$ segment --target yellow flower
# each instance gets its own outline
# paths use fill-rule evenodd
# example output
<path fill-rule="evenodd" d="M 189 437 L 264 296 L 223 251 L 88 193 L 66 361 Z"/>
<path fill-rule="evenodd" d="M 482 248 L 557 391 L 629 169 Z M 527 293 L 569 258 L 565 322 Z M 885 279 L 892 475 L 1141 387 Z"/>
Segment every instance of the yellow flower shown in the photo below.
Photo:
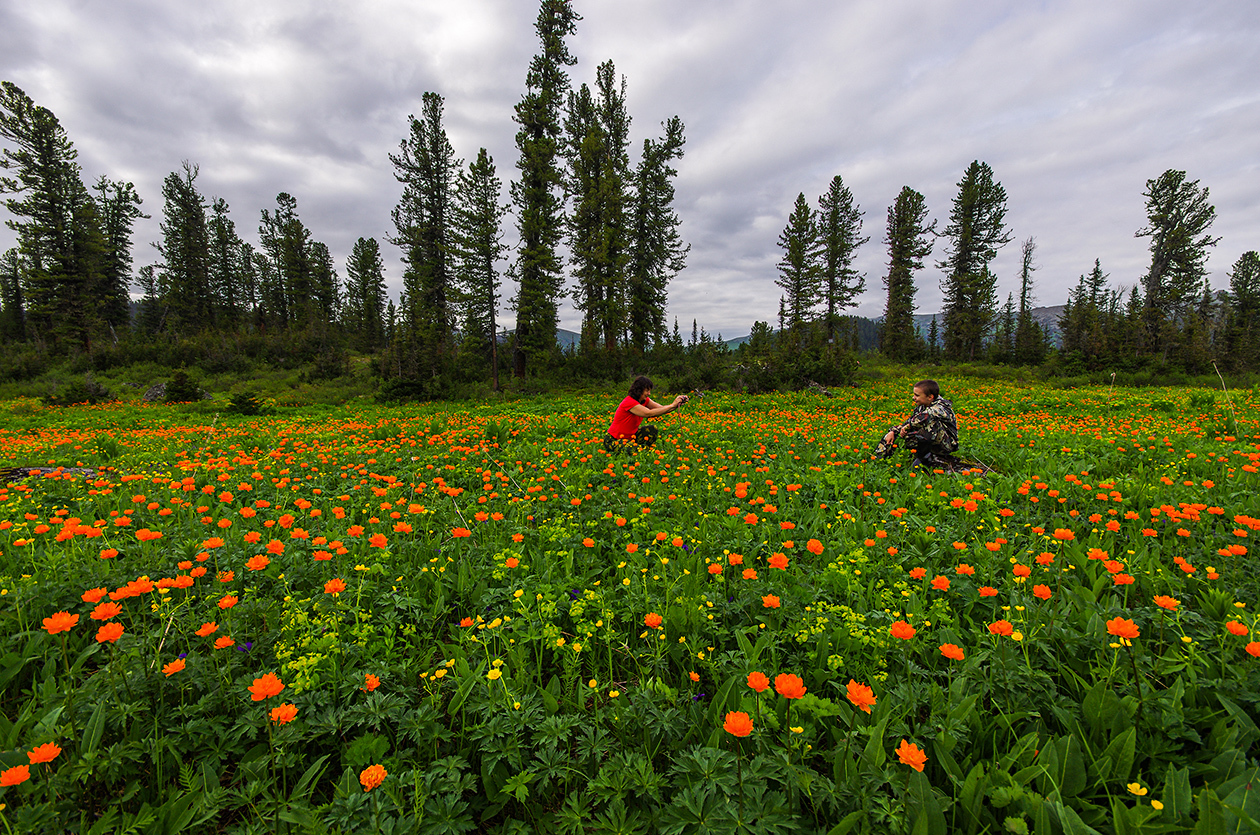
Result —
<path fill-rule="evenodd" d="M 1140 797 L 1144 796 L 1148 793 L 1148 789 L 1144 787 L 1139 783 L 1135 782 L 1127 784 L 1127 788 L 1130 793 Z"/>
<path fill-rule="evenodd" d="M 1010 637 L 1016 641 L 1022 641 L 1023 637 L 1022 632 L 1018 631 L 1013 631 Z"/>
<path fill-rule="evenodd" d="M 592 689 L 596 689 L 598 687 L 598 683 L 597 679 L 593 678 L 588 681 L 588 687 Z"/>
<path fill-rule="evenodd" d="M 798 734 L 803 733 L 804 729 L 803 726 L 791 726 L 790 729 L 792 733 Z"/>
<path fill-rule="evenodd" d="M 519 599 L 523 594 L 523 590 L 519 589 L 513 593 L 514 598 Z"/>
<path fill-rule="evenodd" d="M 1188 636 L 1182 636 L 1181 641 L 1188 644 L 1193 642 L 1192 638 Z"/>
<path fill-rule="evenodd" d="M 487 673 L 486 678 L 492 681 L 498 680 L 502 674 L 500 669 L 494 668 Z"/>
<path fill-rule="evenodd" d="M 630 586 L 631 582 L 629 578 L 624 578 L 621 583 L 625 586 Z"/>
<path fill-rule="evenodd" d="M 492 667 L 496 668 L 500 668 L 504 662 L 500 659 L 495 659 L 492 663 Z"/>
<path fill-rule="evenodd" d="M 620 696 L 620 691 L 616 690 L 610 690 L 608 694 L 610 698 L 616 698 Z"/>
<path fill-rule="evenodd" d="M 1154 810 L 1159 811 L 1164 808 L 1164 804 L 1160 800 L 1151 799 L 1151 806 Z"/>
<path fill-rule="evenodd" d="M 438 679 L 443 678 L 446 674 L 447 670 L 444 668 L 436 670 L 433 674 L 433 678 Z"/>

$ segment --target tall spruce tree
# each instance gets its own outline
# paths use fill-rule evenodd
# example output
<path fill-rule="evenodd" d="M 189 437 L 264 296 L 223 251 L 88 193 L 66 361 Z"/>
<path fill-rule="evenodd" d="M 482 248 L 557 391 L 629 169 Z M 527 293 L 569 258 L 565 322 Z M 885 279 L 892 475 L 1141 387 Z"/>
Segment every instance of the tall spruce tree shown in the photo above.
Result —
<path fill-rule="evenodd" d="M 855 251 L 870 238 L 861 236 L 863 212 L 855 202 L 851 191 L 844 183 L 840 175 L 835 175 L 831 181 L 827 192 L 820 197 L 817 219 L 820 248 L 820 273 L 821 291 L 825 308 L 825 320 L 828 336 L 834 338 L 839 312 L 853 306 L 857 297 L 866 287 L 865 277 L 852 267 Z"/>
<path fill-rule="evenodd" d="M 502 242 L 502 224 L 509 207 L 501 203 L 502 183 L 497 174 L 493 159 L 484 148 L 480 148 L 475 161 L 466 169 L 460 169 L 456 188 L 455 211 L 455 238 L 458 250 L 457 269 L 463 301 L 465 340 L 472 350 L 485 352 L 489 356 L 494 390 L 499 390 L 498 335 L 497 313 L 500 296 L 500 281 L 498 266 L 509 248 Z"/>
<path fill-rule="evenodd" d="M 803 193 L 799 193 L 787 223 L 777 242 L 783 252 L 778 268 L 780 274 L 775 284 L 784 290 L 783 302 L 786 330 L 794 333 L 813 319 L 812 312 L 819 301 L 819 285 L 821 273 L 820 259 L 822 252 L 815 213 Z"/>
<path fill-rule="evenodd" d="M 988 266 L 1000 248 L 1010 242 L 1011 236 L 1005 225 L 1006 193 L 1000 183 L 994 181 L 991 167 L 977 160 L 970 164 L 958 185 L 959 191 L 954 200 L 949 222 L 942 234 L 948 241 L 945 259 L 937 265 L 947 273 L 943 282 L 944 351 L 947 359 L 971 360 L 980 355 L 992 323 L 996 306 L 996 278 Z"/>
<path fill-rule="evenodd" d="M 0 342 L 7 343 L 24 341 L 27 339 L 25 305 L 22 286 L 23 261 L 16 248 L 10 248 L 0 258 Z"/>
<path fill-rule="evenodd" d="M 902 362 L 911 361 L 918 350 L 920 339 L 913 325 L 915 286 L 914 273 L 923 268 L 923 260 L 931 254 L 936 222 L 926 223 L 928 212 L 923 195 L 908 186 L 904 186 L 893 205 L 887 210 L 887 227 L 885 241 L 889 251 L 888 271 L 883 281 L 888 291 L 880 337 L 881 352 L 889 358 Z M 933 324 L 933 342 L 935 342 L 935 318 Z"/>
<path fill-rule="evenodd" d="M 164 259 L 160 267 L 161 285 L 165 290 L 164 307 L 167 312 L 167 327 L 178 335 L 186 335 L 213 327 L 216 321 L 216 305 L 210 275 L 210 244 L 206 213 L 207 203 L 196 187 L 199 168 L 184 160 L 181 173 L 173 172 L 164 179 L 162 190 L 164 201 L 161 225 L 162 241 L 156 246 Z"/>
<path fill-rule="evenodd" d="M 315 284 L 314 267 L 311 257 L 311 233 L 298 216 L 296 198 L 284 191 L 276 196 L 276 208 L 274 214 L 265 209 L 261 211 L 259 234 L 260 243 L 269 263 L 267 297 L 271 322 L 278 326 L 302 330 L 310 328 L 319 321 L 320 316 Z"/>
<path fill-rule="evenodd" d="M 409 134 L 400 144 L 399 154 L 390 156 L 397 180 L 403 184 L 403 193 L 392 214 L 397 234 L 391 241 L 403 249 L 402 325 L 404 333 L 404 375 L 435 379 L 447 372 L 454 355 L 455 281 L 455 214 L 453 205 L 456 178 L 463 161 L 457 160 L 442 121 L 444 98 L 435 92 L 424 93 L 421 118 L 409 117 Z"/>
<path fill-rule="evenodd" d="M 649 345 L 666 337 L 667 286 L 685 266 L 689 246 L 683 242 L 679 230 L 681 222 L 673 207 L 675 191 L 672 180 L 679 174 L 672 164 L 683 156 L 684 127 L 679 117 L 675 116 L 662 123 L 663 135 L 658 139 L 645 139 L 641 157 L 634 174 L 633 206 L 631 212 L 632 236 L 627 278 L 629 301 L 629 344 L 640 353 L 647 352 Z"/>
<path fill-rule="evenodd" d="M 1169 169 L 1156 179 L 1148 180 L 1145 191 L 1148 225 L 1137 231 L 1134 236 L 1150 238 L 1151 263 L 1142 281 L 1146 306 L 1144 316 L 1149 339 L 1158 339 L 1165 322 L 1178 320 L 1185 316 L 1199 299 L 1207 275 L 1206 264 L 1208 252 L 1220 239 L 1207 233 L 1215 219 L 1215 208 L 1209 201 L 1209 190 L 1205 187 L 1200 188 L 1198 180 L 1186 181 L 1186 172 Z"/>
<path fill-rule="evenodd" d="M 207 220 L 207 229 L 209 241 L 209 278 L 212 294 L 216 303 L 220 325 L 229 328 L 236 327 L 246 310 L 241 292 L 243 281 L 242 244 L 229 213 L 229 205 L 221 198 L 215 198 L 211 203 Z"/>
<path fill-rule="evenodd" d="M 132 281 L 132 234 L 135 220 L 148 217 L 140 208 L 142 201 L 131 182 L 114 182 L 103 176 L 95 184 L 97 207 L 105 248 L 102 264 L 101 285 L 97 293 L 101 316 L 110 328 L 120 329 L 130 325 L 130 300 L 129 291 Z"/>
<path fill-rule="evenodd" d="M 1229 313 L 1225 336 L 1226 353 L 1233 367 L 1255 369 L 1260 367 L 1260 255 L 1254 249 L 1241 255 L 1229 271 Z"/>
<path fill-rule="evenodd" d="M 359 237 L 347 262 L 347 276 L 342 321 L 354 344 L 361 351 L 373 352 L 384 346 L 384 318 L 387 299 L 384 276 L 384 266 L 378 243 L 375 238 Z"/>
<path fill-rule="evenodd" d="M 1020 289 L 1016 327 L 1014 337 L 1014 363 L 1021 365 L 1038 365 L 1045 360 L 1046 346 L 1045 334 L 1040 324 L 1032 314 L 1032 306 L 1035 300 L 1032 273 L 1036 270 L 1035 257 L 1036 244 L 1033 236 L 1022 242 L 1021 255 Z"/>
<path fill-rule="evenodd" d="M 525 377 L 530 358 L 543 358 L 555 352 L 559 301 L 563 292 L 563 277 L 557 248 L 563 231 L 562 175 L 557 162 L 562 127 L 560 115 L 570 83 L 565 68 L 577 62 L 569 52 L 564 38 L 576 32 L 576 22 L 581 19 L 572 8 L 569 0 L 542 0 L 536 26 L 542 49 L 533 59 L 526 77 L 526 93 L 515 107 L 514 118 L 519 126 L 515 141 L 520 154 L 517 164 L 521 179 L 512 183 L 511 193 L 516 212 L 520 242 L 514 272 L 519 285 L 514 301 L 516 321 L 514 372 L 517 377 Z"/>

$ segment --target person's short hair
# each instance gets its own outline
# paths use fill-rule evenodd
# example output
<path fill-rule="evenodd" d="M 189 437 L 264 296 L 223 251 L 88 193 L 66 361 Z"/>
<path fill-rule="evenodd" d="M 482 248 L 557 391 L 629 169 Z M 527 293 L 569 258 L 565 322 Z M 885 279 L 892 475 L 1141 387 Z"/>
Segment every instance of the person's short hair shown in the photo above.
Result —
<path fill-rule="evenodd" d="M 629 396 L 634 399 L 641 402 L 645 392 L 653 388 L 652 381 L 645 376 L 639 376 L 633 381 L 629 391 Z"/>
<path fill-rule="evenodd" d="M 935 380 L 927 379 L 916 383 L 913 388 L 921 389 L 922 394 L 936 398 L 940 396 L 940 389 L 938 384 Z"/>

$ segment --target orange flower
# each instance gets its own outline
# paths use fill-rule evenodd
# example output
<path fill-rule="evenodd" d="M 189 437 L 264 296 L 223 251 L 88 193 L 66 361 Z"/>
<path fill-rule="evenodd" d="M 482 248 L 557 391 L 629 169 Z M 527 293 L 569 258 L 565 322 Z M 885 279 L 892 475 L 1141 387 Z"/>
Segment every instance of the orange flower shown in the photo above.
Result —
<path fill-rule="evenodd" d="M 346 589 L 345 581 L 339 578 L 335 578 L 324 583 L 324 592 L 327 594 L 338 594 Z"/>
<path fill-rule="evenodd" d="M 807 550 L 816 555 L 821 555 L 824 550 L 824 546 L 819 540 L 810 538 L 808 541 L 806 546 Z"/>
<path fill-rule="evenodd" d="M 236 605 L 238 601 L 238 597 L 234 595 L 224 595 L 218 602 L 218 607 L 225 610 Z"/>
<path fill-rule="evenodd" d="M 956 573 L 966 576 L 974 575 L 975 569 L 968 564 L 963 563 L 956 566 Z"/>
<path fill-rule="evenodd" d="M 135 531 L 135 536 L 139 541 L 144 542 L 158 539 L 163 537 L 163 533 L 158 531 L 153 531 L 146 528 Z"/>
<path fill-rule="evenodd" d="M 742 578 L 746 580 L 753 580 L 757 579 L 757 573 L 755 569 L 751 568 L 745 568 L 742 573 Z"/>
<path fill-rule="evenodd" d="M 646 615 L 644 619 L 644 622 L 647 627 L 652 629 L 656 629 L 660 628 L 663 622 L 662 616 L 653 612 Z"/>
<path fill-rule="evenodd" d="M 29 762 L 32 765 L 50 762 L 54 759 L 61 753 L 62 749 L 53 742 L 48 742 L 36 747 L 27 754 Z"/>
<path fill-rule="evenodd" d="M 871 706 L 876 703 L 876 699 L 871 688 L 863 684 L 860 684 L 851 678 L 846 687 L 847 693 L 847 697 L 854 706 L 869 714 L 871 713 Z"/>
<path fill-rule="evenodd" d="M 779 608 L 781 604 L 780 598 L 775 595 L 764 595 L 762 598 L 764 608 Z"/>
<path fill-rule="evenodd" d="M 218 630 L 218 626 L 216 622 L 206 622 L 197 630 L 195 634 L 201 637 L 206 637 Z"/>
<path fill-rule="evenodd" d="M 1137 638 L 1140 634 L 1136 625 L 1133 620 L 1116 617 L 1106 622 L 1107 632 L 1111 635 L 1130 640 Z"/>
<path fill-rule="evenodd" d="M 73 615 L 67 612 L 63 611 L 43 619 L 43 627 L 51 636 L 62 632 L 66 632 L 73 628 L 79 622 L 79 615 Z"/>
<path fill-rule="evenodd" d="M 904 640 L 908 640 L 914 637 L 916 630 L 908 622 L 899 620 L 894 622 L 890 628 L 890 633 L 892 637 Z"/>
<path fill-rule="evenodd" d="M 385 548 L 389 544 L 387 539 L 383 534 L 377 533 L 370 536 L 368 542 L 371 547 L 380 548 Z"/>
<path fill-rule="evenodd" d="M 379 764 L 375 764 L 369 766 L 362 771 L 359 778 L 360 782 L 363 786 L 365 792 L 370 791 L 380 785 L 387 775 L 385 768 Z"/>
<path fill-rule="evenodd" d="M 1175 610 L 1179 605 L 1181 601 L 1166 595 L 1156 595 L 1153 599 L 1153 601 L 1158 607 L 1169 610 Z"/>
<path fill-rule="evenodd" d="M 81 595 L 81 599 L 85 602 L 94 604 L 99 602 L 104 597 L 108 590 L 104 588 L 97 588 L 85 592 Z"/>
<path fill-rule="evenodd" d="M 108 620 L 122 613 L 122 607 L 114 602 L 102 602 L 96 606 L 90 615 L 90 618 L 96 620 Z"/>
<path fill-rule="evenodd" d="M 699 674 L 694 671 L 690 671 L 688 674 L 691 681 L 694 682 L 699 682 L 700 678 Z"/>
<path fill-rule="evenodd" d="M 1245 650 L 1246 652 L 1254 657 L 1260 657 L 1260 642 L 1252 641 L 1246 645 Z"/>
<path fill-rule="evenodd" d="M 251 693 L 251 699 L 256 702 L 279 694 L 285 687 L 282 681 L 273 673 L 267 673 L 255 679 L 252 685 L 248 688 Z"/>
<path fill-rule="evenodd" d="M 177 659 L 163 666 L 162 671 L 167 678 L 185 669 L 186 663 L 184 658 L 178 658 Z"/>
<path fill-rule="evenodd" d="M 28 780 L 30 776 L 28 765 L 19 765 L 0 771 L 0 787 L 6 787 L 18 785 Z"/>
<path fill-rule="evenodd" d="M 1248 634 L 1248 627 L 1237 621 L 1229 621 L 1226 625 L 1227 630 L 1232 634 L 1236 636 L 1244 636 Z"/>
<path fill-rule="evenodd" d="M 917 580 L 922 579 L 926 574 L 926 569 L 922 567 L 916 567 L 910 570 L 909 575 L 912 579 Z"/>
<path fill-rule="evenodd" d="M 103 625 L 99 628 L 96 634 L 96 640 L 99 644 L 107 642 L 111 643 L 115 642 L 120 638 L 124 631 L 123 624 L 116 622 L 112 622 Z"/>
<path fill-rule="evenodd" d="M 708 573 L 712 575 L 720 575 L 723 571 L 721 564 L 717 563 L 711 563 L 708 567 Z"/>
<path fill-rule="evenodd" d="M 988 626 L 988 630 L 994 635 L 1009 636 L 1013 634 L 1013 625 L 1005 619 L 1001 619 L 992 623 Z"/>
<path fill-rule="evenodd" d="M 758 671 L 754 671 L 747 676 L 747 685 L 758 693 L 764 692 L 768 687 L 770 683 L 768 678 L 762 673 Z"/>
<path fill-rule="evenodd" d="M 1070 529 L 1056 528 L 1053 534 L 1054 538 L 1061 541 L 1073 541 L 1076 537 L 1074 532 Z"/>
<path fill-rule="evenodd" d="M 785 570 L 789 564 L 789 558 L 785 555 L 781 553 L 774 553 L 768 560 L 769 567 L 781 570 Z"/>
<path fill-rule="evenodd" d="M 724 730 L 733 735 L 741 738 L 749 736 L 753 729 L 753 724 L 751 719 L 747 713 L 736 711 L 726 713 L 724 725 Z"/>
<path fill-rule="evenodd" d="M 465 538 L 471 536 L 471 532 L 469 529 L 462 527 L 457 527 L 452 530 L 452 536 L 456 538 Z"/>
<path fill-rule="evenodd" d="M 1048 600 L 1051 596 L 1051 591 L 1049 587 L 1043 584 L 1038 584 L 1033 587 L 1033 593 L 1035 597 L 1044 600 Z"/>
<path fill-rule="evenodd" d="M 371 692 L 377 689 L 380 684 L 380 679 L 375 675 L 368 672 L 365 676 L 365 684 L 361 689 L 366 692 Z"/>
<path fill-rule="evenodd" d="M 117 556 L 119 552 L 117 549 L 109 548 L 100 550 L 99 557 L 102 559 L 111 559 Z"/>
<path fill-rule="evenodd" d="M 215 649 L 224 649 L 234 645 L 234 641 L 230 636 L 224 635 L 218 638 L 215 643 Z"/>
<path fill-rule="evenodd" d="M 470 617 L 465 617 L 460 620 L 459 627 L 465 628 L 470 627 L 474 625 L 474 620 Z"/>
<path fill-rule="evenodd" d="M 779 674 L 775 679 L 775 689 L 782 697 L 790 699 L 796 699 L 801 698 L 805 695 L 806 691 L 803 681 L 800 677 L 794 674 Z"/>
<path fill-rule="evenodd" d="M 994 588 L 990 586 L 983 586 L 978 589 L 978 592 L 981 597 L 992 597 L 997 595 L 998 591 Z"/>
<path fill-rule="evenodd" d="M 291 721 L 296 717 L 298 710 L 296 706 L 290 703 L 284 703 L 272 709 L 269 714 L 271 721 L 278 725 L 282 725 Z"/>
<path fill-rule="evenodd" d="M 964 659 L 964 653 L 962 649 L 956 645 L 951 643 L 940 645 L 940 651 L 943 656 L 950 659 L 960 661 Z"/>
<path fill-rule="evenodd" d="M 948 578 L 942 575 L 937 575 L 931 582 L 931 587 L 937 590 L 944 591 L 948 590 L 950 586 L 950 582 Z"/>
<path fill-rule="evenodd" d="M 505 560 L 505 566 L 510 569 L 519 566 L 519 560 L 515 557 L 510 557 Z"/>
<path fill-rule="evenodd" d="M 919 772 L 922 772 L 928 759 L 925 753 L 914 744 L 910 743 L 903 739 L 896 751 L 898 758 L 901 763 L 910 767 Z"/>
<path fill-rule="evenodd" d="M 246 566 L 249 571 L 258 571 L 263 570 L 270 564 L 270 559 L 265 555 L 260 554 L 254 556 L 246 562 Z M 270 544 L 268 547 L 270 551 Z"/>

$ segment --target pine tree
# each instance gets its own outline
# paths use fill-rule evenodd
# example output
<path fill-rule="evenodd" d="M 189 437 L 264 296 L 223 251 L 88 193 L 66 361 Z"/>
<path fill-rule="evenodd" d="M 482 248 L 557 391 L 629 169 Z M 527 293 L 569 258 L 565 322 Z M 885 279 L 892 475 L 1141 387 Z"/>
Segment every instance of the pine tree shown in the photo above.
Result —
<path fill-rule="evenodd" d="M 815 214 L 804 195 L 799 193 L 787 222 L 777 241 L 784 253 L 778 265 L 780 275 L 775 284 L 784 290 L 783 304 L 787 331 L 795 332 L 812 319 L 811 311 L 819 302 L 820 261 L 821 247 Z"/>
<path fill-rule="evenodd" d="M 884 279 L 887 295 L 880 338 L 880 347 L 884 355 L 897 361 L 906 362 L 912 358 L 919 341 L 913 325 L 915 287 L 914 273 L 923 268 L 923 260 L 931 254 L 935 221 L 925 225 L 928 212 L 922 195 L 906 185 L 887 212 L 887 228 L 885 240 L 889 251 L 888 272 Z"/>
<path fill-rule="evenodd" d="M 163 199 L 162 241 L 157 247 L 164 260 L 160 266 L 161 284 L 165 288 L 164 307 L 169 313 L 167 324 L 179 335 L 214 327 L 216 308 L 210 278 L 210 249 L 205 200 L 198 191 L 195 182 L 199 172 L 197 166 L 185 160 L 182 164 L 183 175 L 174 171 L 165 178 L 162 189 Z"/>
<path fill-rule="evenodd" d="M 500 296 L 500 279 L 497 266 L 509 248 L 502 243 L 502 224 L 509 207 L 500 203 L 502 188 L 493 160 L 485 148 L 480 148 L 477 158 L 466 170 L 461 169 L 456 188 L 455 211 L 455 238 L 458 250 L 457 272 L 463 297 L 464 323 L 464 337 L 474 350 L 489 352 L 494 391 L 499 389 L 497 312 Z"/>
<path fill-rule="evenodd" d="M 863 211 L 855 204 L 851 190 L 845 185 L 840 174 L 832 178 L 827 192 L 820 197 L 817 218 L 820 248 L 820 272 L 821 290 L 826 310 L 825 319 L 828 336 L 834 338 L 837 317 L 841 311 L 854 305 L 856 297 L 865 290 L 865 277 L 851 267 L 856 250 L 869 241 L 869 236 L 861 237 Z"/>
<path fill-rule="evenodd" d="M 1036 246 L 1034 238 L 1030 237 L 1022 243 L 1021 254 L 1020 289 L 1017 318 L 1014 337 L 1013 359 L 1017 365 L 1039 365 L 1045 360 L 1046 350 L 1046 338 L 1042 326 L 1033 316 L 1031 310 L 1035 299 L 1034 295 L 1032 274 L 1037 268 L 1035 264 L 1035 252 Z"/>
<path fill-rule="evenodd" d="M 1207 233 L 1215 219 L 1215 208 L 1210 204 L 1208 187 L 1199 188 L 1199 180 L 1186 182 L 1186 172 L 1169 169 L 1156 179 L 1148 180 L 1145 191 L 1148 225 L 1137 231 L 1134 236 L 1150 238 L 1151 264 L 1142 280 L 1146 307 L 1144 314 L 1149 339 L 1159 339 L 1163 322 L 1183 318 L 1198 299 L 1206 274 L 1207 251 L 1220 240 Z"/>
<path fill-rule="evenodd" d="M 150 217 L 139 209 L 142 201 L 131 182 L 113 182 L 102 175 L 94 186 L 105 249 L 102 265 L 102 281 L 97 293 L 101 315 L 110 328 L 126 328 L 130 323 L 130 304 L 129 289 L 132 282 L 132 233 L 135 220 Z"/>
<path fill-rule="evenodd" d="M 993 172 L 986 162 L 972 161 L 958 185 L 960 191 L 954 200 L 949 223 L 941 234 L 949 240 L 945 259 L 937 265 L 947 273 L 942 285 L 945 357 L 955 360 L 972 360 L 979 354 L 988 335 L 996 307 L 996 278 L 987 267 L 1000 248 L 1011 241 L 1011 237 L 1005 225 L 1006 194 L 1001 184 L 993 181 Z"/>
<path fill-rule="evenodd" d="M 1255 369 L 1260 366 L 1260 254 L 1253 250 L 1242 254 L 1232 267 L 1229 274 L 1230 288 L 1228 297 L 1229 313 L 1225 337 L 1226 351 L 1233 367 Z"/>
<path fill-rule="evenodd" d="M 660 139 L 645 139 L 639 164 L 635 170 L 632 216 L 632 237 L 628 276 L 629 312 L 629 341 L 632 348 L 640 353 L 646 352 L 650 343 L 664 339 L 668 285 L 685 266 L 689 245 L 683 243 L 679 229 L 681 221 L 673 208 L 675 190 L 672 181 L 678 174 L 672 163 L 683 156 L 684 128 L 680 118 L 675 116 L 662 123 L 663 135 Z"/>
<path fill-rule="evenodd" d="M 576 63 L 567 48 L 564 37 L 576 33 L 576 22 L 581 19 L 573 10 L 569 0 L 542 0 L 536 26 L 542 49 L 533 59 L 526 77 L 526 92 L 515 108 L 514 117 L 520 128 L 516 135 L 520 179 L 512 184 L 511 193 L 517 216 L 520 244 L 514 269 L 517 280 L 514 372 L 517 377 L 525 377 L 530 357 L 544 358 L 555 351 L 559 300 L 563 293 L 561 264 L 557 251 L 563 229 L 562 175 L 556 162 L 562 128 L 560 114 L 570 84 L 565 68 Z"/>
<path fill-rule="evenodd" d="M 384 277 L 384 266 L 378 243 L 375 238 L 359 237 L 347 262 L 347 277 L 342 318 L 344 326 L 359 350 L 370 352 L 378 350 L 384 343 L 386 292 Z"/>
<path fill-rule="evenodd" d="M 212 201 L 207 222 L 207 230 L 209 242 L 209 275 L 210 291 L 215 303 L 220 324 L 227 327 L 234 327 L 241 319 L 246 308 L 241 293 L 243 281 L 242 242 L 236 233 L 235 226 L 229 215 L 229 206 L 221 197 Z"/>
<path fill-rule="evenodd" d="M 276 325 L 303 330 L 311 328 L 320 318 L 311 253 L 311 234 L 298 216 L 296 198 L 282 191 L 276 198 L 277 205 L 274 214 L 262 209 L 259 231 L 260 244 L 270 263 L 270 269 L 266 277 L 269 282 L 267 295 L 272 320 Z"/>
<path fill-rule="evenodd" d="M 25 306 L 22 285 L 23 262 L 15 247 L 4 252 L 0 259 L 0 342 L 6 343 L 23 341 L 27 338 Z"/>

